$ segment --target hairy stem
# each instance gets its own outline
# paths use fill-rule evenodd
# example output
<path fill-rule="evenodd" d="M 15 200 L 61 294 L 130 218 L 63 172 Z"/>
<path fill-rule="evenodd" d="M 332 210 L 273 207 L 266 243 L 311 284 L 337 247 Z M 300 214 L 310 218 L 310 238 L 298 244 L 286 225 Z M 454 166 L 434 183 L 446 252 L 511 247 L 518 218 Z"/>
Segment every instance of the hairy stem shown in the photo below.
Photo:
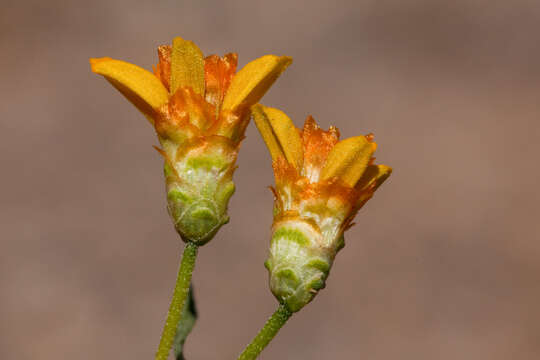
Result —
<path fill-rule="evenodd" d="M 261 352 L 265 348 L 291 316 L 292 312 L 286 308 L 283 304 L 280 304 L 278 308 L 268 320 L 262 329 L 242 353 L 238 358 L 238 360 L 251 360 L 256 359 Z"/>
<path fill-rule="evenodd" d="M 172 299 L 170 305 L 167 318 L 163 329 L 158 349 L 155 358 L 157 360 L 167 360 L 174 339 L 176 334 L 177 326 L 181 318 L 181 313 L 188 295 L 193 271 L 198 250 L 198 245 L 188 242 L 185 246 L 180 266 Z"/>

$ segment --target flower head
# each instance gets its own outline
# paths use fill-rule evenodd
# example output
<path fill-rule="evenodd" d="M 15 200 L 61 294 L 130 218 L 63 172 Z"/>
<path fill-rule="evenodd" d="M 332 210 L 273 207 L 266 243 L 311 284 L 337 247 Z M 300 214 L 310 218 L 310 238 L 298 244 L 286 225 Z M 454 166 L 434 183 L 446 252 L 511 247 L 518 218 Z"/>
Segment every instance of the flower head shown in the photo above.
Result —
<path fill-rule="evenodd" d="M 336 254 L 344 245 L 343 232 L 353 225 L 352 221 L 358 211 L 373 195 L 375 191 L 391 174 L 391 168 L 384 165 L 375 165 L 373 156 L 376 146 L 372 135 L 358 136 L 339 141 L 339 131 L 333 127 L 326 131 L 321 130 L 311 116 L 306 119 L 303 129 L 297 129 L 287 115 L 280 110 L 255 104 L 252 109 L 255 122 L 271 154 L 276 185 L 273 191 L 275 196 L 273 232 L 269 257 L 265 264 L 270 274 L 270 286 L 274 295 L 292 311 L 297 311 L 310 301 L 323 287 Z"/>
<path fill-rule="evenodd" d="M 165 45 L 158 48 L 159 61 L 152 73 L 137 66 L 126 62 L 109 58 L 90 59 L 92 71 L 103 76 L 145 115 L 156 131 L 162 148 L 156 148 L 165 160 L 164 168 L 167 187 L 168 209 L 177 230 L 184 240 L 202 244 L 210 240 L 221 226 L 228 221 L 227 210 L 228 201 L 234 190 L 232 179 L 239 147 L 249 121 L 249 108 L 259 100 L 291 62 L 291 57 L 266 55 L 251 62 L 237 72 L 237 55 L 231 52 L 222 57 L 215 55 L 204 57 L 200 49 L 192 42 L 176 36 L 171 46 Z"/>

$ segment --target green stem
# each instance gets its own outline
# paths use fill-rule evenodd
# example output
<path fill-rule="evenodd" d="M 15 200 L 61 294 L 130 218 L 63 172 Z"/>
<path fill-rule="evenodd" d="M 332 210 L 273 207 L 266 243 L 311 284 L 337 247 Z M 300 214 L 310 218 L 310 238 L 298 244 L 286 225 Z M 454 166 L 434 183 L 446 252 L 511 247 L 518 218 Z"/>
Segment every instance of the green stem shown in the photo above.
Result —
<path fill-rule="evenodd" d="M 188 242 L 185 247 L 179 269 L 175 287 L 172 300 L 171 301 L 167 318 L 162 333 L 159 346 L 155 358 L 157 360 L 167 360 L 173 342 L 176 334 L 177 326 L 180 320 L 181 314 L 183 308 L 188 294 L 198 249 L 198 245 Z"/>
<path fill-rule="evenodd" d="M 264 326 L 250 344 L 249 344 L 238 358 L 238 360 L 254 360 L 270 342 L 281 328 L 291 316 L 292 312 L 287 309 L 285 305 L 280 304 L 278 308 L 268 320 Z"/>

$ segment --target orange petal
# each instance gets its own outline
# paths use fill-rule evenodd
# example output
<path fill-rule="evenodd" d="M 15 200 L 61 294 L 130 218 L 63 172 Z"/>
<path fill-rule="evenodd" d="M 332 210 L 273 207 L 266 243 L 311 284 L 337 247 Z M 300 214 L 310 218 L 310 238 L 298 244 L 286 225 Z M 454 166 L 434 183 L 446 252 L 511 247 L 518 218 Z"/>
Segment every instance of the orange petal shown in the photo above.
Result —
<path fill-rule="evenodd" d="M 159 62 L 155 68 L 154 73 L 161 81 L 167 90 L 170 90 L 171 65 L 171 54 L 172 50 L 171 46 L 167 45 L 163 45 L 158 47 L 158 54 Z"/>
<path fill-rule="evenodd" d="M 187 117 L 190 123 L 202 131 L 205 130 L 213 124 L 215 117 L 213 107 L 205 101 L 203 97 L 195 92 L 191 87 L 182 87 L 176 91 L 176 92 L 171 98 L 169 102 L 169 111 L 171 118 L 181 120 Z"/>
<path fill-rule="evenodd" d="M 212 55 L 205 58 L 204 64 L 205 80 L 205 100 L 217 107 L 217 113 L 221 104 L 229 87 L 233 77 L 236 72 L 237 62 L 237 54 L 233 53 L 228 53 L 223 58 L 216 55 Z"/>
<path fill-rule="evenodd" d="M 319 180 L 320 174 L 330 152 L 339 139 L 339 132 L 337 128 L 332 127 L 327 131 L 323 131 L 316 123 L 312 116 L 308 116 L 305 122 L 302 134 L 304 150 L 303 177 L 304 175 L 312 182 L 316 182 Z"/>
<path fill-rule="evenodd" d="M 299 178 L 298 172 L 295 167 L 284 158 L 285 157 L 280 156 L 273 161 L 272 164 L 275 179 L 277 187 L 286 186 L 294 186 L 294 184 Z"/>
<path fill-rule="evenodd" d="M 236 111 L 224 110 L 219 113 L 219 117 L 212 127 L 207 130 L 209 134 L 217 135 L 229 138 L 235 144 L 239 143 L 244 137 L 245 131 L 250 119 L 249 109 L 240 106 Z"/>

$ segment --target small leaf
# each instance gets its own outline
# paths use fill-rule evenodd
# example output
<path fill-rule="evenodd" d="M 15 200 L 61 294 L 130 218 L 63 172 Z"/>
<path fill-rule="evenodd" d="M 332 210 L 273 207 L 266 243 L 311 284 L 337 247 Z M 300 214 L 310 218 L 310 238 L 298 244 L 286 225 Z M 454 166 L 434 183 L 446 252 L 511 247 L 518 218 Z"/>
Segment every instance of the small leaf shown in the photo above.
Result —
<path fill-rule="evenodd" d="M 197 312 L 193 295 L 193 287 L 194 286 L 190 285 L 190 290 L 182 311 L 181 320 L 178 325 L 176 335 L 174 341 L 174 352 L 176 360 L 185 360 L 183 353 L 183 346 L 185 342 L 187 337 L 192 330 L 197 318 Z"/>

